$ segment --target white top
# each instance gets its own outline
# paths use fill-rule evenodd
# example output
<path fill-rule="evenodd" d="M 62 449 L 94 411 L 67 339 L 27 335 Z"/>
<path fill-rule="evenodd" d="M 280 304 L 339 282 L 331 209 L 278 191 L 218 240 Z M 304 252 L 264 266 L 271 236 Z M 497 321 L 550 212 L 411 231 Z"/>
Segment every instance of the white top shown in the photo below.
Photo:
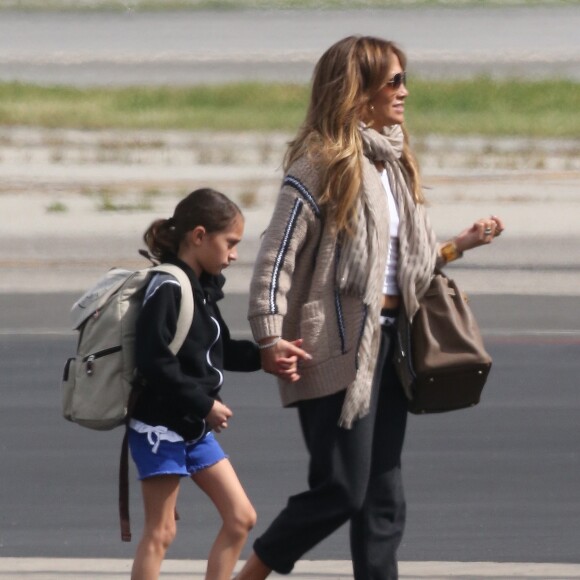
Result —
<path fill-rule="evenodd" d="M 398 235 L 399 227 L 399 217 L 398 208 L 388 178 L 385 168 L 381 173 L 381 180 L 387 196 L 389 212 L 389 228 L 390 236 L 385 274 L 383 286 L 383 294 L 388 295 L 399 295 L 400 291 L 397 281 L 397 276 L 399 249 L 399 239 Z"/>

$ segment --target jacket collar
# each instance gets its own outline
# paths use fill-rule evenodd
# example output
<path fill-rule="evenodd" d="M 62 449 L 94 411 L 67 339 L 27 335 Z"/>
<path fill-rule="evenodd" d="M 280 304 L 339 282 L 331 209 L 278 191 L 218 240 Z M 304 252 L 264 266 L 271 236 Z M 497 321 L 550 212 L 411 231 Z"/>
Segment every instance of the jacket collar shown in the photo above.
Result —
<path fill-rule="evenodd" d="M 186 273 L 191 283 L 193 290 L 200 295 L 203 299 L 208 298 L 212 302 L 217 302 L 223 298 L 224 294 L 222 289 L 225 283 L 225 278 L 222 274 L 216 275 L 211 275 L 204 272 L 199 278 L 191 267 L 177 256 L 171 256 L 166 261 L 179 267 Z"/>

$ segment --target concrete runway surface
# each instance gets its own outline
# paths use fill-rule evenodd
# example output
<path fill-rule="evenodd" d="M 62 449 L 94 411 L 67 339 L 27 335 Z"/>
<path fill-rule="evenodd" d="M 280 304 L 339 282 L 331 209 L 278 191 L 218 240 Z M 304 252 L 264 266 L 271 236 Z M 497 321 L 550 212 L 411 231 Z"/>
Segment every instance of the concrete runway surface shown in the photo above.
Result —
<path fill-rule="evenodd" d="M 580 79 L 580 8 L 576 3 L 564 6 L 506 7 L 496 5 L 476 8 L 423 7 L 357 10 L 256 10 L 238 11 L 146 12 L 141 11 L 57 13 L 2 12 L 0 16 L 0 79 L 53 84 L 98 85 L 211 83 L 240 80 L 278 80 L 308 82 L 315 61 L 330 44 L 348 34 L 372 34 L 398 41 L 409 55 L 411 75 L 460 77 L 483 74 L 494 76 L 514 75 L 533 78 L 557 76 Z"/>

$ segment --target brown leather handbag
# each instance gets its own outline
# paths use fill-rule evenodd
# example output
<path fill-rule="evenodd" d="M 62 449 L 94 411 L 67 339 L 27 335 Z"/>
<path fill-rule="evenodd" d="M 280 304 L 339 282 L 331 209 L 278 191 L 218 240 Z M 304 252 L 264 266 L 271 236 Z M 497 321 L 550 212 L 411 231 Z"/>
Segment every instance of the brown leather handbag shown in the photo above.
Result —
<path fill-rule="evenodd" d="M 437 271 L 425 295 L 420 301 L 420 307 L 410 325 L 405 315 L 399 317 L 398 342 L 394 356 L 395 367 L 409 401 L 409 411 L 416 414 L 444 412 L 473 406 L 478 403 L 492 364 L 492 359 L 485 349 L 478 325 L 465 297 L 454 282 L 442 273 Z"/>

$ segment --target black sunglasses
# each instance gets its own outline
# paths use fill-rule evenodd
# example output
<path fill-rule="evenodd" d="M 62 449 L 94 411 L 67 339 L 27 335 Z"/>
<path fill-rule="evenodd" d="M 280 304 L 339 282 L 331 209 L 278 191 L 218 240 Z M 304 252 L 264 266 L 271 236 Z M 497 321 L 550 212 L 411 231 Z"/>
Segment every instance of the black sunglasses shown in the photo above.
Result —
<path fill-rule="evenodd" d="M 406 71 L 396 74 L 386 83 L 396 89 L 398 89 L 402 84 L 406 85 L 407 81 L 407 75 Z"/>

